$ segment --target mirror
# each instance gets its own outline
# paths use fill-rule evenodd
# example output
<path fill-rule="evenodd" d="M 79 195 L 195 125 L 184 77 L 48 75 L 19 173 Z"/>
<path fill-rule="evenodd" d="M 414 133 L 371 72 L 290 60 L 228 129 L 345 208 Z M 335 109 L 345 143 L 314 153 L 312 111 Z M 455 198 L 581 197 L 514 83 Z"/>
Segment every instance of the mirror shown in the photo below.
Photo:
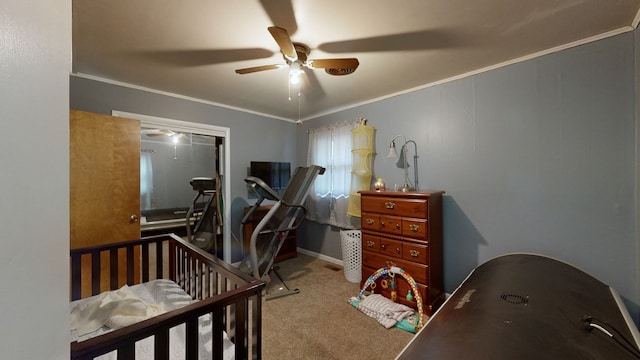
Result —
<path fill-rule="evenodd" d="M 230 173 L 230 155 L 228 151 L 230 138 L 230 129 L 225 127 L 177 120 L 113 110 L 111 115 L 140 120 L 141 126 L 141 180 L 142 178 L 142 157 L 151 162 L 153 181 L 147 177 L 146 184 L 154 187 L 152 191 L 146 190 L 146 195 L 141 192 L 141 209 L 163 209 L 189 207 L 197 194 L 189 182 L 195 177 L 211 177 L 221 179 L 218 183 L 220 197 L 230 199 L 230 178 L 224 175 Z M 223 260 L 231 263 L 231 240 L 230 201 L 220 201 L 222 208 L 220 212 L 223 236 L 222 247 Z M 186 211 L 181 220 L 177 220 L 184 229 L 186 226 Z M 141 228 L 148 227 L 141 220 Z M 146 136 L 152 133 L 158 134 L 154 136 Z M 168 222 L 175 221 L 167 218 Z"/>
<path fill-rule="evenodd" d="M 193 178 L 199 177 L 216 178 L 219 170 L 218 149 L 219 141 L 215 136 L 176 132 L 164 129 L 154 128 L 141 128 L 140 181 L 140 201 L 141 213 L 143 217 L 142 229 L 149 228 L 171 228 L 173 224 L 170 220 L 181 220 L 176 226 L 184 226 L 185 215 L 192 204 L 195 193 L 190 183 Z"/>

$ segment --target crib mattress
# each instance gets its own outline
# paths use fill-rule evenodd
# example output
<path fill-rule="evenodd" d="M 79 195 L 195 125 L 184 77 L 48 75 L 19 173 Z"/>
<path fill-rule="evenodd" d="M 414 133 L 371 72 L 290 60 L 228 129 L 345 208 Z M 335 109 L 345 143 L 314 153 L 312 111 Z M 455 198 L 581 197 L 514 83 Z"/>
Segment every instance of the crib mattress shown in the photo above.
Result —
<path fill-rule="evenodd" d="M 170 311 L 195 302 L 179 285 L 170 280 L 160 279 L 128 287 L 138 298 L 149 304 L 162 304 L 161 308 Z M 204 315 L 199 318 L 199 358 L 211 358 L 212 345 L 211 322 L 210 315 Z M 171 329 L 169 333 L 170 345 L 170 359 L 185 359 L 185 327 L 183 323 Z M 136 359 L 153 359 L 154 347 L 153 336 L 136 342 Z M 96 330 L 85 334 L 75 329 L 71 329 L 71 340 L 80 342 L 106 333 L 114 330 L 106 326 L 102 326 Z M 76 315 L 96 301 L 100 295 L 74 301 L 70 303 L 71 314 Z M 224 335 L 224 359 L 234 359 L 234 344 Z M 115 351 L 96 358 L 102 360 L 117 359 L 117 354 Z"/>

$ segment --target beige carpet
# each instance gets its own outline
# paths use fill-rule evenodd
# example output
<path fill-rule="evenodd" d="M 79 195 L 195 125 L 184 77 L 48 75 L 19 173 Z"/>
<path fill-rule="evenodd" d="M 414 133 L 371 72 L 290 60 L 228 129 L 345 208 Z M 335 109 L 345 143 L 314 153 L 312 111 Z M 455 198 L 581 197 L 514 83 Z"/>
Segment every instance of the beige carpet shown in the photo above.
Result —
<path fill-rule="evenodd" d="M 341 267 L 304 254 L 298 254 L 297 258 L 291 259 L 278 263 L 280 271 L 290 288 L 300 288 L 300 294 L 265 301 L 263 309 L 263 359 L 268 360 L 295 359 L 350 359 L 385 360 L 394 359 L 414 335 L 395 327 L 387 330 L 374 319 L 367 316 L 346 302 L 347 298 L 357 295 L 360 289 L 358 284 L 347 282 Z M 268 286 L 268 293 L 273 293 L 279 282 L 275 276 Z"/>

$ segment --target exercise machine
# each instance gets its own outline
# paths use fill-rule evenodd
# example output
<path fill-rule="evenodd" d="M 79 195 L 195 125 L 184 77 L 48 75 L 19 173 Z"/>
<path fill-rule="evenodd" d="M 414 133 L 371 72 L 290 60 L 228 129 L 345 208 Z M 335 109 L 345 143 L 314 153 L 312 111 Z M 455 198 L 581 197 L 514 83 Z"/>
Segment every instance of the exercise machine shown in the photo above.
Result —
<path fill-rule="evenodd" d="M 326 169 L 320 166 L 312 165 L 308 167 L 297 167 L 281 197 L 262 180 L 256 177 L 250 176 L 244 179 L 248 187 L 258 198 L 256 202 L 245 215 L 241 222 L 243 228 L 254 212 L 265 200 L 270 200 L 275 202 L 253 230 L 249 244 L 249 252 L 245 255 L 240 264 L 240 269 L 256 278 L 269 282 L 271 280 L 270 273 L 275 274 L 283 285 L 277 293 L 265 295 L 266 300 L 298 293 L 299 289 L 290 289 L 274 265 L 275 258 L 287 236 L 288 232 L 297 229 L 306 217 L 306 210 L 303 205 L 310 189 L 317 175 L 322 175 Z M 242 228 L 240 234 L 244 233 Z"/>
<path fill-rule="evenodd" d="M 217 206 L 217 198 L 218 192 L 216 186 L 217 182 L 214 178 L 200 177 L 195 177 L 190 182 L 193 190 L 197 192 L 187 213 L 186 220 L 187 240 L 205 251 L 218 255 L 217 226 L 218 209 Z"/>

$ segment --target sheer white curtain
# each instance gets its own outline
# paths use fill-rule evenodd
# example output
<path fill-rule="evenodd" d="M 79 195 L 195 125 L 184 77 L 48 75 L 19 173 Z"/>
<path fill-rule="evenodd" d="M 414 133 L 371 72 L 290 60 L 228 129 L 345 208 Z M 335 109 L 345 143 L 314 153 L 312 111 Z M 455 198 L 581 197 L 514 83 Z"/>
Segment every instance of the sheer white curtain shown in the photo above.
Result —
<path fill-rule="evenodd" d="M 307 197 L 306 206 L 308 211 L 307 218 L 318 223 L 328 224 L 342 228 L 353 228 L 347 213 L 350 188 L 352 161 L 352 137 L 351 130 L 359 125 L 356 120 L 331 125 L 309 131 L 308 165 L 319 165 L 326 169 L 325 173 L 317 177 Z"/>
<path fill-rule="evenodd" d="M 153 192 L 153 181 L 152 156 L 153 150 L 146 149 L 142 149 L 140 159 L 140 207 L 144 210 L 149 209 L 153 209 L 154 205 Z"/>

